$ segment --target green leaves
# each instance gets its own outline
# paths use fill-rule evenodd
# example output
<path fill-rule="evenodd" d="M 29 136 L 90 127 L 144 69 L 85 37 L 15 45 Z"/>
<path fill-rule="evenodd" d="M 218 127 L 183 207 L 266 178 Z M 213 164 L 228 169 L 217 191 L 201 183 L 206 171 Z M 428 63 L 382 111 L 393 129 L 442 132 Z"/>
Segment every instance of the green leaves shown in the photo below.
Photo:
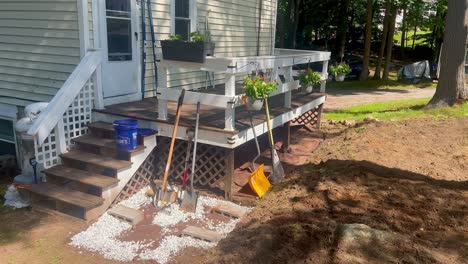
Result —
<path fill-rule="evenodd" d="M 343 74 L 347 74 L 351 72 L 351 70 L 350 66 L 346 63 L 343 62 L 333 66 L 330 66 L 330 70 L 332 74 L 336 76 L 339 75 Z"/>
<path fill-rule="evenodd" d="M 320 83 L 321 78 L 321 74 L 317 72 L 315 72 L 311 69 L 309 68 L 299 73 L 299 80 L 301 85 L 305 87 L 307 87 L 315 85 Z"/>
<path fill-rule="evenodd" d="M 257 75 L 253 77 L 247 76 L 244 79 L 244 85 L 243 89 L 247 96 L 251 97 L 253 100 L 262 99 L 268 97 L 269 94 L 277 90 L 277 88 L 278 82 L 276 81 L 269 82 L 265 81 L 264 77 L 260 76 L 261 75 Z"/>

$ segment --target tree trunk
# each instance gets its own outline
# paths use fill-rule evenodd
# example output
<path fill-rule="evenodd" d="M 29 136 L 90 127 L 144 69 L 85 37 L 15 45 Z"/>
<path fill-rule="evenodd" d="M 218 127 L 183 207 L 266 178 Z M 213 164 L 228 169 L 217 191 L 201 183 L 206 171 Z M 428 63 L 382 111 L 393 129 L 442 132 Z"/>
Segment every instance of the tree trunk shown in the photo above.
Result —
<path fill-rule="evenodd" d="M 299 21 L 299 9 L 302 0 L 294 0 L 292 1 L 291 10 L 292 14 L 289 15 L 294 19 L 292 19 L 293 23 L 292 34 L 292 48 L 296 48 L 297 40 L 296 41 Z"/>
<path fill-rule="evenodd" d="M 407 8 L 406 5 L 403 9 L 403 13 L 401 30 L 402 32 L 401 37 L 401 41 L 400 48 L 401 46 L 400 53 L 402 60 L 405 56 L 406 31 L 406 22 L 407 12 Z"/>
<path fill-rule="evenodd" d="M 338 24 L 337 41 L 337 54 L 341 61 L 344 56 L 346 41 L 346 33 L 348 29 L 348 9 L 350 2 L 350 0 L 341 0 L 341 2 L 339 14 L 340 20 Z"/>
<path fill-rule="evenodd" d="M 384 54 L 388 32 L 389 18 L 390 9 L 391 5 L 391 0 L 386 0 L 385 7 L 385 14 L 383 24 L 383 31 L 380 49 L 375 72 L 373 78 L 376 79 L 380 79 L 381 77 L 381 66 Z"/>
<path fill-rule="evenodd" d="M 415 43 L 417 31 L 417 26 L 416 24 L 414 25 L 413 38 L 412 48 L 414 51 L 415 45 Z"/>
<path fill-rule="evenodd" d="M 384 70 L 383 77 L 384 80 L 388 80 L 389 78 L 390 67 L 392 55 L 393 42 L 394 38 L 395 25 L 397 13 L 397 5 L 393 3 L 391 10 L 391 15 L 389 19 L 389 25 L 387 41 L 386 47 L 387 47 L 386 51 L 385 64 Z"/>
<path fill-rule="evenodd" d="M 464 88 L 464 66 L 465 60 L 468 29 L 468 1 L 452 0 L 448 0 L 448 11 L 445 22 L 445 26 L 444 41 L 442 49 L 440 68 L 440 76 L 435 95 L 433 97 L 427 105 L 428 108 L 447 106 L 453 106 L 459 100 L 466 100 L 468 96 Z"/>
<path fill-rule="evenodd" d="M 369 62 L 370 58 L 371 42 L 372 24 L 373 10 L 373 0 L 367 0 L 367 9 L 366 26 L 365 41 L 365 45 L 363 63 L 363 68 L 359 78 L 361 81 L 366 80 L 367 80 L 368 76 Z"/>

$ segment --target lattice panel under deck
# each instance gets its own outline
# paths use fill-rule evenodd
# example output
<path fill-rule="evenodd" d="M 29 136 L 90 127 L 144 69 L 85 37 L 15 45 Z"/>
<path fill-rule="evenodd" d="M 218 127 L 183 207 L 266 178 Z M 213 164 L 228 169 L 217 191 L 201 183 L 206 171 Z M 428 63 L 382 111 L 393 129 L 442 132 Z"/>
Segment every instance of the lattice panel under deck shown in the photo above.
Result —
<path fill-rule="evenodd" d="M 320 118 L 321 118 L 323 104 L 322 104 L 296 118 L 291 121 L 291 125 L 315 125 L 318 127 L 320 122 Z"/>
<path fill-rule="evenodd" d="M 66 143 L 68 150 L 72 144 L 71 139 L 87 134 L 88 130 L 86 125 L 91 122 L 91 118 L 94 99 L 93 84 L 91 81 L 88 81 L 65 113 L 63 119 L 65 134 Z"/>
<path fill-rule="evenodd" d="M 198 143 L 197 150 L 196 163 L 194 179 L 194 183 L 199 185 L 213 187 L 220 187 L 219 184 L 227 175 L 227 150 L 219 147 Z M 182 180 L 187 146 L 187 141 L 177 140 L 174 149 L 173 159 L 171 169 L 170 168 L 169 180 Z M 162 178 L 166 164 L 170 140 L 171 139 L 166 138 L 159 139 L 157 148 L 158 152 L 156 163 L 156 178 Z M 188 172 L 190 176 L 192 160 L 192 151 L 188 163 Z M 193 152 L 193 143 L 192 145 L 192 150 Z"/>
<path fill-rule="evenodd" d="M 153 174 L 155 173 L 155 162 L 157 154 L 156 148 L 146 159 L 134 174 L 132 177 L 122 190 L 112 204 L 114 205 L 119 202 L 127 199 L 139 191 L 144 187 L 148 185 L 153 178 Z"/>

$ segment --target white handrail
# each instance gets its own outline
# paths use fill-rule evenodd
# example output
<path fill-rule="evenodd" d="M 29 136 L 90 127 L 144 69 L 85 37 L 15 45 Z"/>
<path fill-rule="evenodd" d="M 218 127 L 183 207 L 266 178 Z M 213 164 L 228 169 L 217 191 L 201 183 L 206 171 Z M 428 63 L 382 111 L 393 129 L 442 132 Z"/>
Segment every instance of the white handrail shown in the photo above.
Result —
<path fill-rule="evenodd" d="M 93 50 L 87 52 L 78 65 L 65 82 L 50 102 L 48 106 L 35 122 L 32 127 L 28 130 L 28 134 L 32 136 L 37 136 L 37 142 L 39 145 L 43 144 L 46 139 L 57 124 L 62 119 L 64 114 L 77 96 L 82 88 L 91 77 L 103 59 L 99 51 Z"/>

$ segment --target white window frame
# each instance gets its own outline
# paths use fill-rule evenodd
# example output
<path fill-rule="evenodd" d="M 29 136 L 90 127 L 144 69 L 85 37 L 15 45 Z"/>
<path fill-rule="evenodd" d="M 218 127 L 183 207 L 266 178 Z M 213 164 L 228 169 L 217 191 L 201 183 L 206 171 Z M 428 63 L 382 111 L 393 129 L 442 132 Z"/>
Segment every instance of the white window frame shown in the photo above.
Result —
<path fill-rule="evenodd" d="M 190 29 L 190 33 L 192 32 L 196 32 L 197 30 L 197 21 L 198 15 L 197 0 L 189 0 L 189 9 Z M 175 0 L 171 0 L 171 35 L 175 35 Z"/>

